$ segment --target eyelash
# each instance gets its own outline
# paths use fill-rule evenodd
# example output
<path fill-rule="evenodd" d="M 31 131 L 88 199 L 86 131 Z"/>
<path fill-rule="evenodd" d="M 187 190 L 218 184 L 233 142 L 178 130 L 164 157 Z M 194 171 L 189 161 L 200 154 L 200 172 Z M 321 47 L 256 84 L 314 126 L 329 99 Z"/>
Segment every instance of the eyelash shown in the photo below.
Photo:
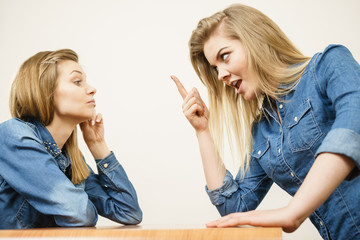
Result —
<path fill-rule="evenodd" d="M 230 53 L 223 53 L 221 54 L 220 55 L 220 59 L 223 61 L 227 61 L 229 57 Z M 217 72 L 218 71 L 217 66 L 213 66 L 213 69 Z M 225 57 L 226 55 L 226 59 Z"/>
<path fill-rule="evenodd" d="M 229 55 L 229 53 L 224 53 L 220 55 L 220 57 L 222 61 L 226 61 L 228 59 Z M 225 57 L 226 55 L 226 59 Z"/>
<path fill-rule="evenodd" d="M 74 81 L 74 84 L 78 85 L 83 81 L 81 80 L 78 80 Z"/>

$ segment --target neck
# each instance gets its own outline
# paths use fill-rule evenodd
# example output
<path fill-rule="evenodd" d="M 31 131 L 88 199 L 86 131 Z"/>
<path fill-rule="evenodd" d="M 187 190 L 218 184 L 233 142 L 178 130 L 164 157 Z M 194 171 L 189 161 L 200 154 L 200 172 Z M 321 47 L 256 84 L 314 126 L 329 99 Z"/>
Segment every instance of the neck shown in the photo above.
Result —
<path fill-rule="evenodd" d="M 54 118 L 54 119 L 50 124 L 46 126 L 47 130 L 49 131 L 59 148 L 62 149 L 64 145 L 69 138 L 71 134 L 74 130 L 76 126 L 76 123 L 63 121 L 62 119 L 61 122 L 58 118 Z"/>

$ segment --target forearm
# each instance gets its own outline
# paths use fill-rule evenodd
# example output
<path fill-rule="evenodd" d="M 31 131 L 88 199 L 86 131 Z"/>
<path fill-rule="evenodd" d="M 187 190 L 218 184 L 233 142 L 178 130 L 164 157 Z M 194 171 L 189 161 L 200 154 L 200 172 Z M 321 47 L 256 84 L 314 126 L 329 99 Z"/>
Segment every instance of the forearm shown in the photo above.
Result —
<path fill-rule="evenodd" d="M 301 186 L 289 204 L 288 207 L 293 214 L 293 218 L 299 225 L 313 212 L 328 198 L 348 175 L 351 172 L 355 165 L 354 161 L 348 157 L 342 155 L 330 153 L 321 153 L 316 159 L 314 163 Z"/>
<path fill-rule="evenodd" d="M 139 205 L 136 192 L 125 171 L 114 155 L 114 153 L 112 153 L 104 159 L 96 160 L 97 166 L 98 174 L 91 174 L 86 181 L 86 191 L 99 212 L 99 214 L 116 222 L 124 224 L 137 224 L 141 222 L 142 218 L 142 212 Z"/>
<path fill-rule="evenodd" d="M 96 142 L 89 144 L 88 143 L 88 147 L 91 153 L 95 159 L 103 159 L 107 157 L 110 153 L 110 151 L 105 141 L 100 141 L 102 142 Z"/>
<path fill-rule="evenodd" d="M 220 159 L 218 159 L 213 141 L 211 136 L 209 130 L 204 130 L 206 131 L 197 132 L 197 135 L 202 162 L 206 181 L 208 189 L 212 190 L 222 186 L 224 178 L 226 174 L 226 170 L 223 164 Z"/>

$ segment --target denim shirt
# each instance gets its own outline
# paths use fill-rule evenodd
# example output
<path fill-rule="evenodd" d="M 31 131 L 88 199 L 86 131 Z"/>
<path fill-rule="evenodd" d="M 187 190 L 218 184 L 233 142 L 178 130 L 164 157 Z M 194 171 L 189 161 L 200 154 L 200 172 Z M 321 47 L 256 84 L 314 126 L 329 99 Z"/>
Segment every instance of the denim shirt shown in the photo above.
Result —
<path fill-rule="evenodd" d="M 124 170 L 113 153 L 102 159 L 96 159 L 98 174 L 94 173 L 89 166 L 91 173 L 87 179 L 77 186 L 71 182 L 71 163 L 66 151 L 60 151 L 52 137 L 45 127 L 35 119 L 27 122 L 14 118 L 0 124 L 0 144 L 1 148 L 0 157 L 0 229 L 17 229 L 61 226 L 66 227 L 95 226 L 98 219 L 98 214 L 119 223 L 126 224 L 139 224 L 142 219 L 142 212 L 139 206 L 136 193 Z"/>
<path fill-rule="evenodd" d="M 250 165 L 245 177 L 241 180 L 239 172 L 235 180 L 228 170 L 221 187 L 211 191 L 206 188 L 211 201 L 217 208 L 221 215 L 237 212 L 247 211 L 256 209 L 274 182 L 292 196 L 296 193 L 314 162 L 317 155 L 324 152 L 335 153 L 345 155 L 353 159 L 356 164 L 353 174 L 349 175 L 331 195 L 309 218 L 324 239 L 360 239 L 360 178 L 356 172 L 360 167 L 360 66 L 354 59 L 348 49 L 339 45 L 330 45 L 322 53 L 318 53 L 313 56 L 295 89 L 278 101 L 269 102 L 264 101 L 263 108 L 265 116 L 259 121 L 253 124 L 253 141 Z M 282 125 L 275 110 L 278 109 L 282 121 Z"/>

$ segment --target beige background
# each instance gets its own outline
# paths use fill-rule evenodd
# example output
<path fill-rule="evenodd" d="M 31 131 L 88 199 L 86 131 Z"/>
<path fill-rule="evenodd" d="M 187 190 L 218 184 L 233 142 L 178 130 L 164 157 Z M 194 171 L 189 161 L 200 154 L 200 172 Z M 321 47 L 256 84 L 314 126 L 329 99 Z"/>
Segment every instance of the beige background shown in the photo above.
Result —
<path fill-rule="evenodd" d="M 340 43 L 346 45 L 352 52 L 357 60 L 360 61 L 360 35 L 358 29 L 360 4 L 358 0 L 326 0 L 321 1 L 305 0 L 301 1 L 269 0 L 238 1 L 224 0 L 184 0 L 180 1 L 160 0 L 118 0 L 92 1 L 0 0 L 0 122 L 10 118 L 8 103 L 10 85 L 17 70 L 23 61 L 38 51 L 71 48 L 79 54 L 81 63 L 87 73 L 89 82 L 97 88 L 96 98 L 98 111 L 105 116 L 107 142 L 125 168 L 136 189 L 144 214 L 143 224 L 201 224 L 219 217 L 217 210 L 210 203 L 204 189 L 205 183 L 196 138 L 193 130 L 183 115 L 181 109 L 182 101 L 169 77 L 172 74 L 176 74 L 187 88 L 198 87 L 204 99 L 206 99 L 206 91 L 194 73 L 189 60 L 187 42 L 192 31 L 200 19 L 226 7 L 232 3 L 241 2 L 257 8 L 273 19 L 304 54 L 310 55 L 323 50 L 329 43 Z M 290 197 L 275 185 L 259 208 L 265 209 L 279 207 L 286 205 Z M 319 235 L 308 220 L 293 235 L 284 234 L 284 239 L 320 239 Z M 82 149 L 89 163 L 94 167 L 94 161 L 81 141 Z M 102 218 L 97 223 L 101 226 L 116 224 Z M 235 172 L 231 159 L 225 159 L 230 171 Z"/>

